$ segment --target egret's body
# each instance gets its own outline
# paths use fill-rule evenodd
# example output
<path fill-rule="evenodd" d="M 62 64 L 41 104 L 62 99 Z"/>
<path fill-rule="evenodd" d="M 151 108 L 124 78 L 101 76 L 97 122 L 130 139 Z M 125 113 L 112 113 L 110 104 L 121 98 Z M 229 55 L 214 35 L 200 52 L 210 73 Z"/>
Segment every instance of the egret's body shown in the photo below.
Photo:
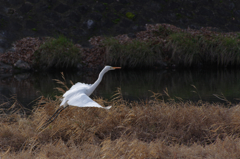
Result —
<path fill-rule="evenodd" d="M 94 84 L 89 84 L 81 83 L 79 82 L 72 86 L 63 96 L 63 97 L 61 104 L 59 105 L 65 107 L 69 105 L 73 106 L 84 107 L 95 107 L 109 109 L 111 108 L 111 106 L 107 107 L 103 107 L 94 101 L 89 97 L 93 92 L 102 80 L 104 74 L 110 70 L 119 69 L 121 68 L 119 67 L 117 67 L 105 66 L 103 70 L 100 73 L 98 78 Z"/>

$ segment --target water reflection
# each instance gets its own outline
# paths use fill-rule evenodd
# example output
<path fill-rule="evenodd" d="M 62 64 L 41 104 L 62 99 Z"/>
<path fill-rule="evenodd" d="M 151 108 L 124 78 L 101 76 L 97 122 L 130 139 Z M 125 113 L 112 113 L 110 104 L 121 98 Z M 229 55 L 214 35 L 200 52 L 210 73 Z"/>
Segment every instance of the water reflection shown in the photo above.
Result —
<path fill-rule="evenodd" d="M 240 70 L 184 70 L 180 71 L 154 70 L 117 70 L 115 71 L 111 71 L 105 74 L 103 80 L 93 94 L 93 96 L 101 96 L 106 99 L 110 99 L 119 86 L 120 87 L 124 98 L 128 100 L 142 100 L 149 99 L 152 94 L 149 90 L 154 92 L 163 93 L 167 89 L 170 96 L 174 98 L 176 97 L 180 97 L 185 100 L 191 100 L 196 101 L 200 99 L 212 102 L 221 102 L 212 94 L 219 94 L 223 93 L 227 99 L 233 102 L 237 102 L 236 98 L 240 97 Z M 60 72 L 56 72 L 54 73 L 42 73 L 10 75 L 0 75 L 0 104 L 4 102 L 14 94 L 16 94 L 19 101 L 25 106 L 26 106 L 32 101 L 41 95 L 48 96 L 53 98 L 56 94 L 60 95 L 54 88 L 60 85 L 51 79 L 57 79 L 62 80 Z M 98 77 L 98 72 L 88 72 L 64 73 L 68 86 L 71 87 L 70 80 L 75 83 L 80 81 L 86 83 L 93 83 Z M 197 91 L 192 85 L 196 86 Z"/>

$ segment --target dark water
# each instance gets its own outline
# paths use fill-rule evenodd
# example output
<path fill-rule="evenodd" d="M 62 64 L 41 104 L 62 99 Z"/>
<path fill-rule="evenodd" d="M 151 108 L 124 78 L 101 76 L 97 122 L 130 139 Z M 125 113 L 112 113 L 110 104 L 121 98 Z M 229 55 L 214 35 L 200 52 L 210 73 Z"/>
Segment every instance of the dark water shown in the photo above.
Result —
<path fill-rule="evenodd" d="M 240 70 L 183 70 L 179 71 L 165 70 L 122 70 L 111 71 L 105 74 L 101 83 L 94 92 L 92 96 L 100 96 L 106 99 L 111 99 L 112 95 L 116 92 L 117 88 L 121 88 L 124 100 L 143 100 L 150 99 L 153 94 L 151 91 L 164 94 L 164 90 L 167 90 L 170 97 L 174 98 L 179 97 L 185 100 L 197 101 L 201 99 L 205 101 L 214 102 L 223 102 L 213 95 L 214 94 L 223 95 L 230 101 L 235 103 L 238 102 L 237 98 L 240 98 Z M 59 85 L 51 79 L 57 79 L 62 80 L 60 72 L 56 72 L 52 73 L 29 73 L 13 75 L 4 74 L 0 75 L 0 104 L 10 99 L 11 95 L 15 94 L 18 100 L 26 107 L 32 107 L 28 104 L 41 95 L 53 98 L 56 94 L 60 95 L 54 88 L 61 85 Z M 99 71 L 97 72 L 80 72 L 64 73 L 68 86 L 71 87 L 70 80 L 74 83 L 79 82 L 92 83 L 97 79 Z"/>

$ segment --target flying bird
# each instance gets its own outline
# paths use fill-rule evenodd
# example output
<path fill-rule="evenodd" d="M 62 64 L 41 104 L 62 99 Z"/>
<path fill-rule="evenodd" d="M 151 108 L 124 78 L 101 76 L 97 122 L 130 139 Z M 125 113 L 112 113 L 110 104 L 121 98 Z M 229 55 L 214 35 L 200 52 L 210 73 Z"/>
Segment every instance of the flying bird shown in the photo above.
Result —
<path fill-rule="evenodd" d="M 95 107 L 99 108 L 110 109 L 111 107 L 112 106 L 104 107 L 103 107 L 89 97 L 101 82 L 103 77 L 105 73 L 111 70 L 120 69 L 122 68 L 120 67 L 105 66 L 103 70 L 100 73 L 97 80 L 92 84 L 87 84 L 79 82 L 75 84 L 67 91 L 63 94 L 62 103 L 61 101 L 60 108 L 45 122 L 44 127 L 45 127 L 51 123 L 59 114 L 60 112 L 70 105 L 70 106 L 85 107 Z"/>

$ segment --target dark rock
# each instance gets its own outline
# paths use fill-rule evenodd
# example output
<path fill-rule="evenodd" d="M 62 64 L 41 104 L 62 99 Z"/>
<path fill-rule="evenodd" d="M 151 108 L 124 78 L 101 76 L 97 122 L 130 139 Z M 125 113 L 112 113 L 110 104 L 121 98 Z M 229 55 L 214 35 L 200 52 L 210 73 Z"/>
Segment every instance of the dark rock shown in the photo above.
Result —
<path fill-rule="evenodd" d="M 148 3 L 147 3 L 145 7 L 150 8 L 152 9 L 150 10 L 156 12 L 161 10 L 162 8 L 160 5 L 160 3 L 154 2 L 150 2 Z"/>
<path fill-rule="evenodd" d="M 9 15 L 13 15 L 15 13 L 15 9 L 11 8 L 8 8 L 7 14 L 8 12 Z"/>
<path fill-rule="evenodd" d="M 128 27 L 132 25 L 134 23 L 132 21 L 125 18 L 123 18 L 120 24 L 121 27 Z"/>
<path fill-rule="evenodd" d="M 69 20 L 65 19 L 66 20 L 62 20 L 58 22 L 57 22 L 56 26 L 59 28 L 68 28 L 72 26 L 71 22 Z"/>
<path fill-rule="evenodd" d="M 37 3 L 41 0 L 26 0 L 29 2 L 33 3 Z"/>
<path fill-rule="evenodd" d="M 239 25 L 229 24 L 230 25 L 226 25 L 227 29 L 230 31 L 238 31 L 240 26 Z"/>
<path fill-rule="evenodd" d="M 225 9 L 225 4 L 223 8 L 221 7 L 220 7 L 216 9 L 217 13 L 221 16 L 231 16 L 232 14 L 230 10 Z"/>
<path fill-rule="evenodd" d="M 90 18 L 95 21 L 100 21 L 102 17 L 102 14 L 94 12 L 95 13 L 91 13 L 90 16 Z"/>
<path fill-rule="evenodd" d="M 43 12 L 49 9 L 51 7 L 47 4 L 40 4 L 42 5 L 37 5 L 36 8 L 36 12 Z"/>
<path fill-rule="evenodd" d="M 54 21 L 58 21 L 61 20 L 61 16 L 57 13 L 53 12 L 46 12 L 45 15 L 47 19 L 54 19 Z"/>
<path fill-rule="evenodd" d="M 5 49 L 1 47 L 0 48 L 0 54 L 4 53 L 5 51 Z"/>
<path fill-rule="evenodd" d="M 27 2 L 25 3 L 21 6 L 19 10 L 24 14 L 28 13 L 33 7 L 32 4 L 31 4 Z"/>
<path fill-rule="evenodd" d="M 16 21 L 14 21 L 10 23 L 10 25 L 11 29 L 17 31 L 19 31 L 24 27 L 21 25 L 22 24 Z"/>
<path fill-rule="evenodd" d="M 14 65 L 15 68 L 23 70 L 30 70 L 31 68 L 29 64 L 21 60 L 18 60 Z"/>
<path fill-rule="evenodd" d="M 102 12 L 106 10 L 106 5 L 105 5 L 101 3 L 97 3 L 94 7 L 94 10 L 100 12 Z"/>
<path fill-rule="evenodd" d="M 116 21 L 108 19 L 109 18 L 106 18 L 101 21 L 101 26 L 103 26 L 107 28 L 111 28 L 113 25 L 117 24 L 120 20 L 121 19 L 117 19 Z"/>
<path fill-rule="evenodd" d="M 0 63 L 0 73 L 3 73 L 12 72 L 13 67 L 11 65 L 5 64 L 1 62 Z"/>
<path fill-rule="evenodd" d="M 54 10 L 58 12 L 59 13 L 64 13 L 71 9 L 70 7 L 66 5 L 61 3 L 61 4 L 58 5 Z"/>
<path fill-rule="evenodd" d="M 16 6 L 24 3 L 24 0 L 8 0 L 8 3 L 12 6 Z"/>
<path fill-rule="evenodd" d="M 118 3 L 126 5 L 130 3 L 132 1 L 128 0 L 119 0 Z"/>
<path fill-rule="evenodd" d="M 90 8 L 86 5 L 82 5 L 77 8 L 77 9 L 79 13 L 83 14 L 87 14 L 90 10 Z"/>
<path fill-rule="evenodd" d="M 81 15 L 77 14 L 74 12 L 73 12 L 68 15 L 68 19 L 70 19 L 76 22 L 80 22 L 81 18 Z"/>
<path fill-rule="evenodd" d="M 30 20 L 27 20 L 26 23 L 26 28 L 31 29 L 38 27 L 37 26 L 37 25 L 34 21 Z"/>
<path fill-rule="evenodd" d="M 130 38 L 136 38 L 136 35 L 132 33 L 129 33 L 128 36 Z"/>
<path fill-rule="evenodd" d="M 102 3 L 109 4 L 113 2 L 112 0 L 98 0 L 99 3 Z M 118 0 L 120 1 L 122 0 Z"/>
<path fill-rule="evenodd" d="M 55 27 L 53 23 L 50 23 L 48 22 L 41 25 L 43 25 L 43 29 L 44 27 L 45 29 L 51 31 L 49 30 L 54 30 Z"/>
<path fill-rule="evenodd" d="M 113 7 L 116 12 L 119 12 L 123 7 L 124 9 L 124 5 L 120 4 L 113 4 Z"/>
<path fill-rule="evenodd" d="M 2 39 L 0 35 L 0 47 L 5 48 L 7 46 L 5 46 L 7 42 L 8 41 L 4 38 L 2 36 Z"/>
<path fill-rule="evenodd" d="M 210 16 L 214 15 L 213 14 L 213 12 L 211 10 L 204 7 L 200 7 L 199 11 L 198 12 L 199 15 Z"/>
<path fill-rule="evenodd" d="M 0 14 L 0 29 L 5 29 L 6 28 L 7 29 L 9 21 L 9 18 L 5 16 Z"/>
<path fill-rule="evenodd" d="M 14 78 L 18 80 L 19 81 L 25 80 L 26 79 L 30 77 L 30 73 L 19 73 L 21 74 L 14 75 Z"/>
<path fill-rule="evenodd" d="M 76 0 L 66 0 L 66 2 L 68 5 L 72 5 L 76 3 L 78 1 Z"/>
<path fill-rule="evenodd" d="M 240 10 L 236 10 L 233 12 L 235 16 L 240 16 Z"/>
<path fill-rule="evenodd" d="M 47 0 L 48 3 L 52 5 L 56 4 L 59 0 Z"/>
<path fill-rule="evenodd" d="M 231 9 L 231 10 L 235 8 L 235 4 L 234 3 L 230 3 L 229 5 L 229 9 Z"/>

